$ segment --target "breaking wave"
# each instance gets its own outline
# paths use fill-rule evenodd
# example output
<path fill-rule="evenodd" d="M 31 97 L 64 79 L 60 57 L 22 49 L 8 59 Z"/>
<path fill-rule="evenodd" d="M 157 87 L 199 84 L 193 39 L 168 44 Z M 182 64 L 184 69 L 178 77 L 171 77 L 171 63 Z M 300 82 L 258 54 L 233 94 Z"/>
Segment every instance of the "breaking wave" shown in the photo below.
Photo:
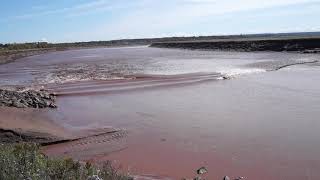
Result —
<path fill-rule="evenodd" d="M 214 79 L 225 79 L 234 78 L 239 76 L 273 71 L 293 65 L 310 63 L 314 63 L 319 59 L 319 55 L 310 55 L 287 53 L 240 53 L 218 52 L 187 51 L 140 48 L 120 48 L 116 49 L 101 49 L 61 52 L 34 57 L 24 61 L 17 61 L 13 63 L 0 66 L 0 85 L 30 85 L 61 84 L 77 82 L 94 81 L 104 81 L 129 80 L 147 78 L 154 78 L 172 81 L 178 77 L 187 79 L 191 77 L 201 79 L 200 74 L 214 74 Z"/>
<path fill-rule="evenodd" d="M 290 66 L 294 65 L 315 63 L 319 61 L 311 59 L 299 59 L 301 60 L 279 61 L 265 61 L 254 63 L 249 64 L 241 66 L 221 67 L 214 68 L 213 71 L 200 72 L 180 73 L 170 72 L 170 70 L 166 70 L 162 72 L 158 70 L 153 72 L 149 71 L 144 72 L 143 67 L 128 65 L 122 66 L 116 67 L 118 66 L 106 65 L 104 64 L 100 65 L 78 64 L 70 66 L 65 66 L 60 67 L 55 70 L 50 72 L 36 78 L 36 82 L 40 82 L 42 84 L 60 84 L 72 82 L 88 81 L 93 80 L 101 80 L 105 81 L 110 80 L 130 80 L 140 78 L 168 78 L 180 76 L 180 77 L 187 76 L 189 77 L 194 75 L 205 74 L 214 74 L 220 76 L 215 79 L 227 79 L 234 78 L 239 76 L 253 74 L 262 73 L 270 71 L 274 71 Z"/>
<path fill-rule="evenodd" d="M 317 59 L 311 58 L 304 58 L 302 59 L 292 60 L 274 61 L 265 61 L 254 63 L 253 63 L 246 65 L 247 67 L 252 68 L 262 68 L 266 70 L 264 71 L 274 71 L 279 70 L 283 68 L 295 65 L 310 64 L 318 63 L 319 62 Z"/>
<path fill-rule="evenodd" d="M 218 71 L 219 73 L 223 75 L 223 77 L 232 78 L 242 75 L 253 74 L 258 73 L 262 73 L 267 71 L 265 69 L 253 68 L 231 68 L 229 69 L 222 69 Z"/>
<path fill-rule="evenodd" d="M 61 84 L 71 82 L 83 81 L 96 80 L 111 80 L 128 79 L 132 79 L 133 77 L 129 75 L 134 71 L 129 68 L 115 67 L 112 65 L 100 64 L 102 65 L 92 64 L 86 64 L 82 63 L 80 64 L 75 64 L 64 66 L 59 66 L 55 68 L 56 69 L 48 73 L 43 73 L 43 76 L 39 76 L 36 80 L 38 82 L 45 84 L 49 83 L 50 84 Z"/>

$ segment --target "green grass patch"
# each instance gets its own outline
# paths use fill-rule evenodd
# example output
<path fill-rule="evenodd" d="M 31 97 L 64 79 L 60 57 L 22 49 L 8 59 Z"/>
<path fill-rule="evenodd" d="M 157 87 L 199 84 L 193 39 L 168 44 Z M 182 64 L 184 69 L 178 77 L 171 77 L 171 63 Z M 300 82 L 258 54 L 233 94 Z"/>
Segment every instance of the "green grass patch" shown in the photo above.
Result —
<path fill-rule="evenodd" d="M 70 158 L 61 159 L 55 158 L 51 158 L 47 157 L 41 153 L 39 149 L 39 145 L 30 143 L 21 143 L 17 144 L 9 144 L 0 145 L 0 179 L 7 180 L 17 180 L 21 179 L 40 180 L 78 180 L 97 179 L 97 177 L 104 180 L 127 180 L 132 179 L 130 176 L 121 174 L 112 166 L 110 162 L 106 162 L 100 166 L 96 166 L 89 163 L 81 163 Z"/>

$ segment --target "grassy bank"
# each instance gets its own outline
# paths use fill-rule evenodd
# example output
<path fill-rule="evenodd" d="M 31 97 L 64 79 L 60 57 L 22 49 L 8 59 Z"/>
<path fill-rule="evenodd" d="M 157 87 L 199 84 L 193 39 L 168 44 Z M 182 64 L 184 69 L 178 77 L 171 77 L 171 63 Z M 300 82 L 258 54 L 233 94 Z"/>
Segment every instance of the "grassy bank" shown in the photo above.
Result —
<path fill-rule="evenodd" d="M 42 180 L 44 179 L 49 180 L 67 179 L 73 180 L 77 180 L 98 179 L 98 177 L 104 180 L 124 180 L 133 179 L 128 176 L 120 174 L 115 168 L 114 169 L 109 161 L 99 166 L 96 166 L 89 163 L 82 163 L 73 160 L 69 158 L 61 159 L 55 159 L 47 157 L 41 153 L 38 145 L 31 143 L 20 143 L 18 144 L 4 144 L 0 145 L 0 179 L 11 180 L 23 179 Z"/>

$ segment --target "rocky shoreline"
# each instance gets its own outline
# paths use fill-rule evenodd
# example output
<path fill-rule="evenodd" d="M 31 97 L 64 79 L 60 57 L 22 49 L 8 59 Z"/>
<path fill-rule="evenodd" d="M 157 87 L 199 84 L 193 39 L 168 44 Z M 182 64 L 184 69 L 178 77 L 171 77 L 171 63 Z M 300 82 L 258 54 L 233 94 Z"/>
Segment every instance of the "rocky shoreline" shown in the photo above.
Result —
<path fill-rule="evenodd" d="M 0 89 L 0 107 L 6 106 L 5 107 L 26 108 L 55 108 L 57 107 L 55 103 L 56 97 L 56 95 L 54 94 L 41 89 L 42 90 L 27 90 L 29 89 L 18 91 L 20 90 L 12 90 Z"/>
<path fill-rule="evenodd" d="M 210 41 L 199 41 L 177 42 L 170 42 L 154 43 L 150 45 L 150 47 L 165 48 L 177 48 L 181 49 L 202 50 L 211 50 L 234 51 L 246 52 L 259 51 L 272 51 L 279 52 L 286 51 L 308 53 L 320 53 L 320 38 L 301 38 L 299 39 L 273 39 L 251 40 L 232 40 Z"/>

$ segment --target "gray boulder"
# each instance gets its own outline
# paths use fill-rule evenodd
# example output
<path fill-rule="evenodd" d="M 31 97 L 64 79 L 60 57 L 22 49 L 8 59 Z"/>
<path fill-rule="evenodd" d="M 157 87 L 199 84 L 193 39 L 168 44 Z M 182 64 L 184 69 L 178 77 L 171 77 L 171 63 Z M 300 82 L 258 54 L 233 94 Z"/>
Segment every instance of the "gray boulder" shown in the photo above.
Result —
<path fill-rule="evenodd" d="M 104 180 L 97 175 L 94 175 L 89 177 L 88 176 L 87 180 Z"/>
<path fill-rule="evenodd" d="M 226 176 L 222 179 L 225 180 L 232 180 L 227 176 Z"/>
<path fill-rule="evenodd" d="M 202 167 L 198 169 L 197 172 L 198 175 L 204 174 L 208 172 L 209 171 L 205 168 L 207 167 Z"/>

